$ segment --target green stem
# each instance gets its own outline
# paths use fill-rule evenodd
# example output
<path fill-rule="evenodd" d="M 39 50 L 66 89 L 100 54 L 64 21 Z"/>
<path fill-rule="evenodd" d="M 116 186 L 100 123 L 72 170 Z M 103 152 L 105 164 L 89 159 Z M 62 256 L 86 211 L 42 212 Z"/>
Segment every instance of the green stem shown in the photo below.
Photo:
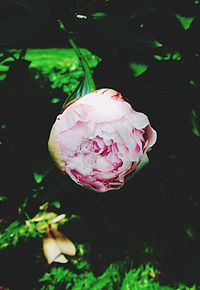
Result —
<path fill-rule="evenodd" d="M 87 61 L 85 57 L 82 53 L 78 46 L 76 45 L 75 41 L 71 38 L 62 21 L 58 20 L 59 26 L 59 27 L 67 33 L 69 42 L 71 46 L 74 50 L 79 60 L 84 71 L 85 75 L 87 79 L 90 90 L 91 91 L 95 91 L 96 89 L 92 74 L 91 70 Z"/>

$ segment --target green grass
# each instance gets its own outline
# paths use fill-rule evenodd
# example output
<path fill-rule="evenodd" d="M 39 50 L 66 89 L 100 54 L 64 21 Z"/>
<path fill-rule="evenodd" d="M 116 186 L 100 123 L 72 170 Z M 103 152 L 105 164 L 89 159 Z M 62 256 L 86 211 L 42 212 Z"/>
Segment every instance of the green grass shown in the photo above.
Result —
<path fill-rule="evenodd" d="M 124 273 L 123 268 L 123 263 L 118 262 L 120 263 L 112 264 L 100 275 L 96 277 L 93 272 L 89 271 L 79 274 L 77 274 L 63 267 L 54 267 L 48 272 L 43 275 L 39 280 L 41 290 L 71 289 L 74 290 L 111 290 L 115 289 L 122 290 L 176 290 L 197 290 L 196 286 L 189 287 L 185 285 L 181 284 L 176 287 L 170 287 L 165 285 L 161 285 L 158 281 L 159 277 L 159 272 L 153 267 L 149 264 L 143 265 L 138 266 L 140 267 L 132 268 Z"/>

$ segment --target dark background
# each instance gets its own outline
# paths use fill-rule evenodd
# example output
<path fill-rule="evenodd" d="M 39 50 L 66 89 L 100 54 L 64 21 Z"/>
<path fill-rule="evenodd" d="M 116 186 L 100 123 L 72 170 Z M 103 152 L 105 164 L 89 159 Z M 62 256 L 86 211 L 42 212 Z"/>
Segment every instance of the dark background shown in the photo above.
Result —
<path fill-rule="evenodd" d="M 94 71 L 94 77 L 97 88 L 108 87 L 118 90 L 128 99 L 135 109 L 148 115 L 152 125 L 158 133 L 158 139 L 150 155 L 150 164 L 118 191 L 113 191 L 102 195 L 83 189 L 53 169 L 44 180 L 45 194 L 50 199 L 56 196 L 61 202 L 61 211 L 71 213 L 76 212 L 81 219 L 67 228 L 75 243 L 80 242 L 90 245 L 89 260 L 95 273 L 101 273 L 109 263 L 119 260 L 133 261 L 135 266 L 150 261 L 160 269 L 160 282 L 171 285 L 181 282 L 200 285 L 200 200 L 199 183 L 200 139 L 192 131 L 192 109 L 199 117 L 199 81 L 200 48 L 198 43 L 200 24 L 200 6 L 198 1 L 79 1 L 60 1 L 0 0 L 0 50 L 5 52 L 9 48 L 32 48 L 69 47 L 65 33 L 58 28 L 57 19 L 61 19 L 79 46 L 86 48 L 103 59 Z M 24 60 L 19 60 L 12 63 L 6 80 L 0 82 L 0 96 L 1 100 L 0 111 L 1 123 L 7 123 L 7 129 L 1 132 L 6 141 L 1 146 L 1 192 L 9 198 L 1 207 L 1 216 L 10 222 L 18 218 L 18 208 L 26 197 L 31 199 L 31 192 L 35 185 L 31 174 L 36 167 L 41 170 L 53 167 L 47 151 L 47 142 L 50 129 L 60 109 L 60 104 L 52 106 L 48 98 L 49 92 L 46 88 L 41 89 L 28 75 L 28 63 Z M 44 265 L 33 262 L 39 243 L 33 241 L 1 253 L 2 280 L 17 289 L 21 289 L 22 272 L 25 285 L 29 289 L 32 282 L 44 269 Z M 136 77 L 128 65 L 132 62 L 149 64 L 146 72 Z M 177 14 L 195 18 L 189 29 L 185 30 L 175 16 Z M 164 56 L 169 52 L 172 56 L 177 50 L 181 53 L 181 60 L 155 60 L 154 55 Z M 29 215 L 35 215 L 37 203 L 29 205 Z M 163 46 L 155 47 L 154 40 L 159 41 Z M 102 12 L 106 15 L 93 16 L 97 12 Z M 81 14 L 87 16 L 87 19 L 76 17 Z"/>

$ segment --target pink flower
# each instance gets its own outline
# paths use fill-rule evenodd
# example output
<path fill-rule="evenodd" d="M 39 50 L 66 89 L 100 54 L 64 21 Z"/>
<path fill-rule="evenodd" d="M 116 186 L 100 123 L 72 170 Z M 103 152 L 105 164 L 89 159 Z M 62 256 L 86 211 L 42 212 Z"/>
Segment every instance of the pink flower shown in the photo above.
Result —
<path fill-rule="evenodd" d="M 147 116 L 142 113 L 134 111 L 130 104 L 117 91 L 110 89 L 101 89 L 79 98 L 67 105 L 62 114 L 58 116 L 52 128 L 49 140 L 49 151 L 57 166 L 62 172 L 69 175 L 76 183 L 99 192 L 103 192 L 114 189 L 119 189 L 124 184 L 125 176 L 132 171 L 136 172 L 147 157 L 146 152 L 156 142 L 156 131 L 151 127 Z"/>

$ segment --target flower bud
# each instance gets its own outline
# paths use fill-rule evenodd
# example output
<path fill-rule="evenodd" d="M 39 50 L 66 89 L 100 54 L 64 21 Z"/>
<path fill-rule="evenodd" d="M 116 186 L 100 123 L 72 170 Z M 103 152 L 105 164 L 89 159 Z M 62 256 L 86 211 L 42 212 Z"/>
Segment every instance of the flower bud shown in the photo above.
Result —
<path fill-rule="evenodd" d="M 49 141 L 49 151 L 57 166 L 63 173 L 67 174 L 78 184 L 99 192 L 104 192 L 114 189 L 119 189 L 124 184 L 125 178 L 130 172 L 135 172 L 145 156 L 147 151 L 156 141 L 156 131 L 152 128 L 146 115 L 135 111 L 127 101 L 117 91 L 110 89 L 100 89 L 79 98 L 66 107 L 62 113 L 57 118 L 51 130 Z"/>

